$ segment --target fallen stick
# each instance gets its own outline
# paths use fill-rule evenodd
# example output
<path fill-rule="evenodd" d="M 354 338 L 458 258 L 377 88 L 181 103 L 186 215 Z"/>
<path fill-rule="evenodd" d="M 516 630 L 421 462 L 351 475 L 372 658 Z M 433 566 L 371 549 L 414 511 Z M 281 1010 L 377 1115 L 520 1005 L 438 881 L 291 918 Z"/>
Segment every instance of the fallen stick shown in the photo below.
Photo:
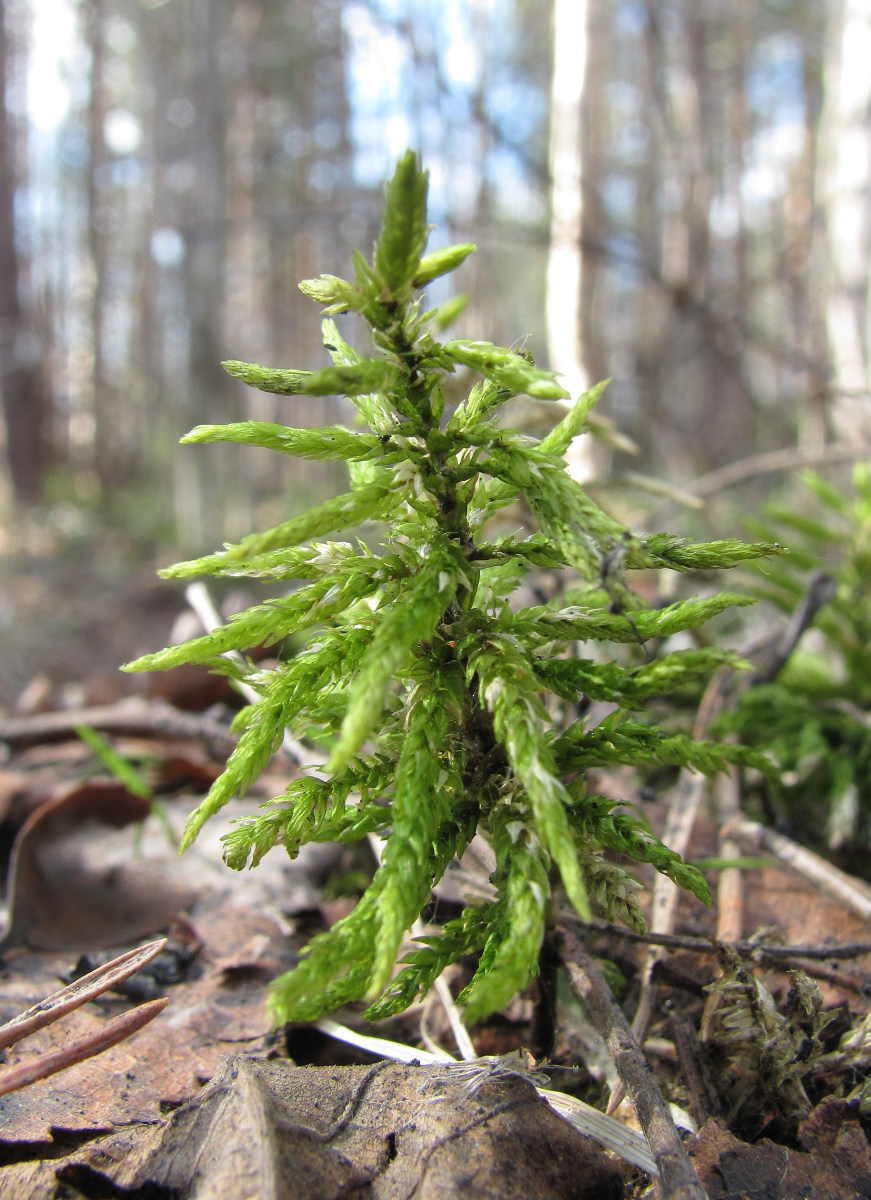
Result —
<path fill-rule="evenodd" d="M 659 1171 L 658 1184 L 662 1200 L 706 1200 L 706 1193 L 689 1159 L 667 1105 L 624 1015 L 611 994 L 603 977 L 580 941 L 565 926 L 557 925 L 555 932 L 556 947 L 567 970 L 570 986 L 583 1004 L 590 1019 L 606 1043 L 626 1092 L 634 1107 Z"/>
<path fill-rule="evenodd" d="M 711 781 L 686 767 L 681 769 L 677 783 L 673 790 L 662 837 L 665 844 L 682 856 L 686 856 L 701 803 Z M 650 928 L 657 933 L 670 933 L 674 926 L 680 889 L 664 875 L 656 874 L 651 901 Z M 653 973 L 662 951 L 650 945 L 642 969 L 638 1003 L 632 1023 L 632 1032 L 639 1045 L 645 1040 L 652 1010 Z M 693 738 L 704 737 L 710 725 L 724 706 L 729 687 L 729 677 L 721 670 L 714 675 L 704 693 L 693 729 Z M 609 1098 L 608 1113 L 613 1112 L 620 1103 L 623 1093 L 622 1087 L 614 1087 Z"/>
<path fill-rule="evenodd" d="M 844 443 L 832 443 L 814 450 L 805 450 L 801 448 L 787 448 L 766 452 L 735 461 L 682 485 L 682 490 L 691 496 L 702 497 L 713 495 L 727 487 L 735 485 L 755 476 L 806 466 L 860 460 L 867 457 L 871 451 L 871 447 L 862 444 Z"/>
<path fill-rule="evenodd" d="M 733 943 L 741 939 L 744 927 L 744 882 L 742 870 L 734 865 L 720 869 L 717 887 L 717 940 Z M 740 812 L 741 793 L 739 773 L 736 767 L 731 766 L 726 774 L 719 777 L 714 786 L 719 830 L 718 835 L 718 850 L 720 859 L 725 862 L 733 862 L 740 857 L 740 850 L 735 840 L 724 832 L 728 822 Z"/>
<path fill-rule="evenodd" d="M 236 746 L 237 740 L 224 725 L 207 718 L 180 711 L 164 701 L 130 698 L 113 705 L 88 707 L 0 719 L 0 741 L 16 747 L 76 737 L 76 726 L 85 725 L 97 730 L 122 735 L 160 737 L 175 740 L 204 739 L 216 757 L 223 758 L 229 755 Z"/>
<path fill-rule="evenodd" d="M 746 847 L 765 850 L 818 886 L 822 892 L 841 903 L 866 920 L 871 922 L 871 888 L 837 868 L 815 853 L 804 848 L 785 836 L 739 814 L 729 821 L 723 832 Z"/>

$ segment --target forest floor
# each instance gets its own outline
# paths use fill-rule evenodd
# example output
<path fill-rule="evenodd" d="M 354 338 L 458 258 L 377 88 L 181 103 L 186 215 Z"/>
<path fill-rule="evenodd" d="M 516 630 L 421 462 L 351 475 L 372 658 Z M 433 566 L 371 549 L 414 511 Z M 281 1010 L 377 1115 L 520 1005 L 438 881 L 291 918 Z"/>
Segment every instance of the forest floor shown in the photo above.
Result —
<path fill-rule="evenodd" d="M 0 948 L 0 1020 L 8 1021 L 70 980 L 144 939 L 167 935 L 167 947 L 131 980 L 42 1028 L 8 1052 L 6 1072 L 98 1035 L 106 1021 L 168 996 L 169 1007 L 126 1041 L 0 1099 L 0 1200 L 119 1196 L 177 1198 L 205 1194 L 218 1197 L 536 1197 L 636 1196 L 649 1192 L 652 1176 L 584 1139 L 540 1100 L 522 1073 L 480 1069 L 478 1082 L 442 1066 L 392 1064 L 309 1025 L 274 1031 L 265 1007 L 268 981 L 293 965 L 307 938 L 349 912 L 368 855 L 332 847 L 309 847 L 292 862 L 276 851 L 253 872 L 234 876 L 220 862 L 220 827 L 209 828 L 181 861 L 174 851 L 185 817 L 220 771 L 229 748 L 232 701 L 221 681 L 197 671 L 168 673 L 157 686 L 118 673 L 118 663 L 167 643 L 185 601 L 147 567 L 130 570 L 119 547 L 116 554 L 29 557 L 3 578 L 0 600 L 0 843 L 7 880 L 7 932 Z M 652 877 L 641 872 L 643 903 L 661 937 L 658 947 L 601 923 L 585 927 L 564 921 L 600 964 L 629 1019 L 647 1005 L 649 1020 L 636 1019 L 649 1073 L 638 1108 L 653 1089 L 673 1105 L 701 1188 L 698 1197 L 871 1199 L 871 1094 L 871 886 L 821 866 L 817 878 L 776 843 L 746 859 L 726 914 L 682 893 L 667 919 Z M 522 1046 L 557 1066 L 549 1086 L 603 1108 L 612 1096 L 617 1119 L 637 1129 L 634 1105 L 623 1099 L 613 1055 L 574 990 L 564 944 L 542 963 L 542 978 L 503 1013 L 471 1031 L 476 1054 L 500 1056 Z M 351 1008 L 336 1015 L 342 1025 L 404 1045 L 423 1060 L 435 1046 L 459 1057 L 450 1015 L 433 995 L 401 1017 L 373 1029 Z M 654 799 L 640 799 L 638 781 L 627 775 L 596 782 L 642 805 L 656 832 L 675 819 L 683 779 Z M 690 822 L 693 859 L 721 854 L 719 822 L 703 796 Z M 244 803 L 235 803 L 229 819 L 283 789 L 298 767 L 279 754 Z M 78 725 L 96 730 L 136 775 L 124 782 L 76 731 Z M 458 913 L 460 883 L 447 882 L 427 915 L 438 922 Z M 727 927 L 738 957 L 716 944 Z M 454 992 L 464 981 L 460 966 L 450 980 Z M 725 873 L 708 871 L 714 890 Z"/>
<path fill-rule="evenodd" d="M 166 637 L 174 618 L 184 603 L 178 589 L 158 579 L 154 564 L 137 558 L 118 533 L 105 529 L 98 537 L 72 541 L 50 538 L 36 552 L 19 549 L 0 558 L 0 710 L 9 711 L 19 704 L 25 689 L 41 679 L 51 690 L 51 703 L 116 698 L 131 691 L 131 683 L 117 672 L 120 664 Z"/>

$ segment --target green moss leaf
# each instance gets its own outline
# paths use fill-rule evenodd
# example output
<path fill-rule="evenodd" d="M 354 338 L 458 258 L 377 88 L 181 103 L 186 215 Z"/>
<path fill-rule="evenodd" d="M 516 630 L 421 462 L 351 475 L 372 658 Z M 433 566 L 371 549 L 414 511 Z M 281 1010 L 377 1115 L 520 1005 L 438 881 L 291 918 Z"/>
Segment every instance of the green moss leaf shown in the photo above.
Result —
<path fill-rule="evenodd" d="M 589 418 L 610 380 L 604 380 L 582 394 L 566 415 L 540 443 L 540 450 L 545 453 L 562 456 L 576 437 L 585 432 Z"/>
<path fill-rule="evenodd" d="M 446 755 L 444 746 L 451 733 L 458 745 L 463 703 L 462 675 L 457 668 L 437 672 L 424 666 L 421 678 L 411 699 L 405 725 L 405 734 L 394 780 L 392 831 L 384 850 L 381 918 L 376 938 L 373 972 L 369 988 L 370 999 L 377 995 L 389 982 L 402 938 L 417 917 L 433 885 L 440 860 L 433 853 L 433 847 L 439 845 L 452 821 L 452 798 L 462 791 L 462 757 Z"/>
<path fill-rule="evenodd" d="M 451 272 L 458 268 L 477 247 L 472 243 L 465 243 L 451 246 L 431 253 L 421 258 L 412 285 L 417 289 L 422 289 L 435 279 Z"/>
<path fill-rule="evenodd" d="M 444 344 L 444 351 L 453 362 L 464 365 L 482 374 L 498 386 L 514 394 L 524 393 L 539 399 L 553 399 L 568 398 L 568 393 L 557 381 L 556 373 L 537 368 L 521 355 L 490 343 L 456 340 Z"/>
<path fill-rule="evenodd" d="M 747 543 L 732 539 L 708 543 L 696 543 L 666 534 L 650 535 L 634 549 L 629 559 L 629 565 L 635 567 L 665 567 L 675 570 L 714 570 L 727 569 L 748 561 L 785 553 L 784 548 L 776 543 Z"/>
<path fill-rule="evenodd" d="M 273 550 L 290 548 L 336 530 L 352 528 L 368 520 L 388 518 L 395 504 L 388 482 L 380 482 L 334 497 L 320 505 L 263 533 L 251 535 L 237 545 L 229 546 L 222 552 L 177 564 L 160 572 L 164 578 L 188 578 L 203 574 L 218 574 L 231 575 L 243 573 L 247 563 Z"/>
<path fill-rule="evenodd" d="M 182 444 L 201 443 L 231 442 L 266 448 L 291 456 L 324 461 L 363 459 L 382 452 L 382 445 L 378 436 L 355 433 L 343 426 L 331 426 L 314 429 L 296 429 L 264 421 L 248 421 L 227 425 L 199 425 L 181 439 Z"/>
<path fill-rule="evenodd" d="M 299 289 L 306 295 L 318 303 L 326 306 L 325 310 L 327 314 L 340 314 L 349 310 L 362 311 L 366 304 L 366 296 L 356 285 L 333 275 L 324 274 L 317 278 L 300 282 Z"/>
<path fill-rule="evenodd" d="M 612 612 L 605 609 L 571 606 L 555 612 L 544 609 L 519 610 L 517 620 L 524 633 L 538 640 L 608 640 L 616 642 L 643 642 L 651 638 L 663 638 L 701 625 L 725 611 L 755 603 L 754 597 L 725 592 L 714 596 L 684 600 L 657 610 L 634 611 L 630 613 Z"/>
<path fill-rule="evenodd" d="M 513 996 L 527 985 L 538 970 L 537 959 L 543 936 L 550 897 L 549 867 L 550 857 L 542 847 L 527 813 L 517 804 L 509 802 L 500 806 L 488 821 L 492 842 L 497 859 L 497 876 L 500 894 L 505 898 L 491 931 L 492 949 L 488 955 L 485 945 L 481 966 L 457 1000 L 466 1007 L 465 1018 L 471 1023 L 507 1006 Z"/>
<path fill-rule="evenodd" d="M 424 996 L 435 981 L 446 968 L 464 956 L 481 950 L 495 921 L 495 911 L 503 905 L 482 904 L 465 908 L 460 917 L 448 921 L 437 934 L 425 935 L 416 939 L 418 947 L 402 960 L 405 965 L 395 976 L 380 998 L 368 1007 L 365 1014 L 369 1021 L 379 1021 L 402 1012 L 419 996 Z"/>
<path fill-rule="evenodd" d="M 221 655 L 234 650 L 249 650 L 258 645 L 269 646 L 292 634 L 322 623 L 342 612 L 361 597 L 374 592 L 384 582 L 384 571 L 377 560 L 364 561 L 315 582 L 284 598 L 279 598 L 251 608 L 230 618 L 226 624 L 199 638 L 142 657 L 124 666 L 127 672 L 167 670 L 183 663 L 200 663 L 211 664 Z"/>
<path fill-rule="evenodd" d="M 392 180 L 386 185 L 384 224 L 375 247 L 373 264 L 376 273 L 386 287 L 387 295 L 380 298 L 402 300 L 421 268 L 421 259 L 427 243 L 429 228 L 426 221 L 427 207 L 428 173 L 421 168 L 417 155 L 409 150 L 398 162 Z"/>
<path fill-rule="evenodd" d="M 430 638 L 460 584 L 463 569 L 455 550 L 446 540 L 430 548 L 427 560 L 408 580 L 402 595 L 381 612 L 378 628 L 369 651 L 351 685 L 348 708 L 339 740 L 330 757 L 327 770 L 335 773 L 356 753 L 381 716 L 387 691 L 396 673 L 410 661 L 412 650 L 416 643 Z"/>
<path fill-rule="evenodd" d="M 471 636 L 463 647 L 469 679 L 477 679 L 481 703 L 492 715 L 495 732 L 505 746 L 511 766 L 523 785 L 542 845 L 556 863 L 570 899 L 582 916 L 590 918 L 589 902 L 566 811 L 570 798 L 559 777 L 547 734 L 551 724 L 540 698 L 538 685 L 525 656 L 518 648 L 514 639 L 491 630 Z"/>
<path fill-rule="evenodd" d="M 355 395 L 388 390 L 396 386 L 400 375 L 397 368 L 384 359 L 369 358 L 345 365 L 336 365 L 316 371 L 304 371 L 267 368 L 257 364 L 226 360 L 222 365 L 229 374 L 260 390 L 283 395 L 324 396 L 338 394 Z"/>

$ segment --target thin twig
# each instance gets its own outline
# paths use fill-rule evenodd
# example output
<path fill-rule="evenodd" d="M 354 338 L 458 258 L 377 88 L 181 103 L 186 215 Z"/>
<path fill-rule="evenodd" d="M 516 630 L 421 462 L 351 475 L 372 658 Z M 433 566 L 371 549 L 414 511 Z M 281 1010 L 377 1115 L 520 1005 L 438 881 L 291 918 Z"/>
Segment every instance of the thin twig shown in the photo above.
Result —
<path fill-rule="evenodd" d="M 837 590 L 836 580 L 824 573 L 818 571 L 812 573 L 801 599 L 795 608 L 787 624 L 769 652 L 764 657 L 748 679 L 742 680 L 743 688 L 773 681 L 784 667 L 804 632 L 809 628 L 818 612 L 831 601 Z"/>
<path fill-rule="evenodd" d="M 787 448 L 748 457 L 728 464 L 680 486 L 682 490 L 696 497 L 710 496 L 726 488 L 758 475 L 784 470 L 793 470 L 798 467 L 864 459 L 871 455 L 871 446 L 851 443 L 833 443 L 815 450 L 808 450 Z"/>
<path fill-rule="evenodd" d="M 663 837 L 664 843 L 683 856 L 687 851 L 691 833 L 702 798 L 709 784 L 707 778 L 683 769 L 673 792 Z M 673 927 L 680 889 L 664 876 L 658 874 L 654 883 L 651 905 L 650 929 L 656 933 L 669 933 Z M 639 1041 L 644 1041 L 652 1007 L 652 975 L 660 954 L 659 950 L 650 948 L 642 968 L 639 999 L 633 1022 L 633 1033 Z M 621 1102 L 615 1090 L 609 1103 L 610 1112 Z"/>
<path fill-rule="evenodd" d="M 731 671 L 717 672 L 705 692 L 693 728 L 693 738 L 704 738 L 715 717 L 736 694 L 757 683 L 768 682 L 782 669 L 804 631 L 812 622 L 816 614 L 832 597 L 835 585 L 832 578 L 817 572 L 811 579 L 802 599 L 784 630 L 776 640 L 774 651 L 761 667 L 735 684 Z M 674 789 L 663 835 L 664 843 L 685 857 L 702 798 L 708 785 L 706 779 L 684 767 Z M 742 933 L 743 881 L 739 872 L 726 869 L 721 875 L 718 935 L 731 942 Z M 655 933 L 672 932 L 680 889 L 664 876 L 658 875 L 654 884 L 651 908 L 651 927 Z M 652 976 L 660 952 L 652 948 L 647 954 L 642 971 L 639 999 L 632 1026 L 636 1039 L 643 1044 L 652 1009 Z M 719 799 L 724 808 L 722 826 L 739 810 L 738 774 L 733 768 L 727 784 L 720 788 Z M 721 828 L 721 853 L 724 858 L 737 857 L 726 830 Z M 620 1091 L 615 1088 L 609 1102 L 609 1112 L 619 1103 Z"/>
<path fill-rule="evenodd" d="M 707 778 L 683 767 L 673 790 L 663 836 L 663 842 L 682 856 L 686 855 L 702 799 L 709 785 Z M 680 889 L 664 875 L 657 874 L 652 894 L 650 926 L 655 933 L 668 933 L 673 929 Z M 647 953 L 642 970 L 638 1003 L 632 1024 L 632 1031 L 639 1044 L 645 1040 L 652 1009 L 653 972 L 662 952 L 652 947 Z M 730 683 L 729 673 L 720 670 L 714 675 L 703 696 L 693 729 L 693 738 L 703 737 L 714 718 L 724 706 Z M 622 1085 L 612 1089 L 607 1111 L 613 1112 L 622 1100 Z"/>
<path fill-rule="evenodd" d="M 743 871 L 737 866 L 728 866 L 720 870 L 717 886 L 717 937 L 718 941 L 733 942 L 740 940 L 744 925 L 743 915 L 744 887 Z M 716 781 L 715 792 L 719 830 L 718 839 L 719 858 L 727 863 L 740 857 L 740 850 L 735 841 L 724 832 L 727 822 L 740 812 L 741 789 L 738 769 L 733 765 Z"/>
<path fill-rule="evenodd" d="M 800 600 L 778 638 L 767 648 L 753 673 L 740 680 L 735 690 L 735 696 L 754 686 L 771 682 L 780 674 L 804 633 L 809 628 L 817 614 L 833 597 L 836 591 L 835 579 L 821 572 L 813 572 Z M 725 867 L 719 874 L 717 890 L 717 938 L 722 943 L 737 942 L 743 933 L 744 876 L 738 867 Z M 741 785 L 739 770 L 733 764 L 718 781 L 715 790 L 718 824 L 718 848 L 720 858 L 725 861 L 740 858 L 740 846 L 730 831 L 730 823 L 741 816 Z M 722 993 L 713 993 L 708 1002 L 708 1011 L 722 1002 Z M 726 741 L 737 742 L 736 734 L 730 734 Z"/>
<path fill-rule="evenodd" d="M 606 1042 L 626 1091 L 635 1109 L 658 1168 L 660 1193 L 664 1200 L 706 1200 L 706 1195 L 686 1152 L 667 1105 L 652 1075 L 648 1064 L 623 1014 L 610 992 L 600 972 L 582 944 L 565 926 L 557 925 L 555 932 L 556 946 L 566 968 L 570 985 L 584 1005 L 588 1015 Z"/>
<path fill-rule="evenodd" d="M 762 961 L 780 961 L 801 958 L 813 960 L 841 960 L 852 959 L 871 952 L 871 941 L 832 945 L 810 945 L 776 946 L 758 942 L 744 940 L 731 944 L 731 948 L 743 957 L 753 958 Z M 652 944 L 678 950 L 686 950 L 703 954 L 716 953 L 716 939 L 686 935 L 660 934 L 653 932 L 639 933 L 631 929 L 604 921 L 594 919 L 583 923 L 583 928 L 617 936 L 627 940 Z"/>
<path fill-rule="evenodd" d="M 464 1024 L 447 982 L 442 975 L 436 979 L 434 986 L 436 992 L 448 1018 L 459 1052 L 464 1060 L 471 1061 L 478 1057 L 470 1036 Z M 424 929 L 422 922 L 416 921 L 412 931 L 418 936 L 423 933 Z"/>
<path fill-rule="evenodd" d="M 680 1064 L 681 1073 L 687 1085 L 692 1115 L 700 1128 L 710 1117 L 720 1117 L 722 1113 L 719 1097 L 707 1070 L 697 1032 L 694 1026 L 684 1015 L 674 1012 L 669 1017 L 675 1050 Z"/>

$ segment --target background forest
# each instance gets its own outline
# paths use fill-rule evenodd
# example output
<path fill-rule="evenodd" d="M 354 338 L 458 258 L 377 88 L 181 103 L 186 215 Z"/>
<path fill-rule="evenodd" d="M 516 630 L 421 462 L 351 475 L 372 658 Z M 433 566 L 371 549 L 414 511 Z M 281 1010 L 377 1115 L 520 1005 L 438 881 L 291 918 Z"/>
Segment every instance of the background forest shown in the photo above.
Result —
<path fill-rule="evenodd" d="M 113 526 L 150 563 L 156 547 L 196 551 L 302 508 L 332 488 L 325 465 L 289 466 L 240 446 L 177 450 L 178 437 L 195 424 L 257 417 L 302 426 L 350 419 L 339 399 L 277 398 L 246 389 L 219 368 L 227 357 L 312 369 L 324 365 L 317 310 L 296 290 L 298 278 L 344 269 L 351 247 L 368 249 L 377 230 L 384 180 L 404 147 L 417 147 L 431 173 L 432 248 L 471 239 L 480 247 L 459 278 L 470 296 L 456 335 L 528 346 L 539 365 L 563 371 L 571 391 L 612 376 L 601 410 L 623 437 L 577 467 L 604 482 L 642 525 L 655 503 L 633 477 L 661 480 L 707 502 L 707 508 L 668 514 L 688 532 L 738 532 L 738 513 L 752 513 L 804 463 L 846 473 L 870 436 L 868 298 L 871 185 L 871 3 L 865 0 L 443 0 L 0 0 L 0 346 L 5 474 L 0 495 L 0 552 L 42 553 Z"/>
<path fill-rule="evenodd" d="M 7 1015 L 50 993 L 72 949 L 117 947 L 170 927 L 177 1017 L 138 1045 L 135 1072 L 86 1059 L 45 1108 L 3 1108 L 7 1179 L 92 1187 L 93 1131 L 148 1121 L 142 1172 L 107 1140 L 105 1190 L 152 1188 L 152 1124 L 163 1111 L 173 1172 L 184 1105 L 230 1043 L 264 1047 L 264 980 L 303 962 L 272 1011 L 304 1019 L 383 988 L 415 914 L 430 922 L 414 951 L 414 995 L 449 963 L 458 970 L 399 1039 L 456 1045 L 464 1060 L 529 1045 L 537 1056 L 585 1066 L 568 1084 L 601 1107 L 625 1088 L 650 1137 L 636 1166 L 685 1165 L 693 1197 L 719 1172 L 725 1197 L 763 1179 L 782 1195 L 870 1195 L 871 1017 L 868 1013 L 871 805 L 871 0 L 0 0 L 0 837 L 7 849 L 3 978 Z M 188 832 L 209 813 L 235 816 L 227 862 L 240 868 L 280 841 L 242 905 L 232 905 L 210 826 L 179 869 L 173 823 L 203 795 Z M 261 1126 L 231 1117 L 229 1189 L 240 1179 L 236 1137 L 284 1156 L 285 1128 L 332 1153 L 317 1121 Z M 429 252 L 473 241 L 479 250 L 447 274 L 421 261 L 424 187 L 412 148 L 428 171 Z M 393 531 L 378 547 L 305 545 L 353 517 Z M 427 303 L 456 317 L 436 353 L 407 306 L 433 273 Z M 675 1129 L 663 1138 L 664 1095 L 690 1110 L 702 1150 L 691 1166 Z M 578 912 L 608 918 L 585 923 L 586 950 L 550 893 L 553 861 Z M 356 287 L 298 281 L 347 272 L 353 249 L 370 253 L 386 209 L 385 231 Z M 447 865 L 479 827 L 489 840 L 471 874 L 451 880 Z M 448 982 L 476 1017 L 500 1010 L 475 1043 L 454 1014 Z M 336 1063 L 306 1025 L 289 1058 Z M 367 1073 L 331 1128 L 342 1138 L 357 1125 Z M 343 396 L 297 394 L 322 389 L 329 354 L 344 361 Z M 554 371 L 569 398 L 533 401 L 523 390 Z M 479 954 L 492 993 L 468 991 L 467 959 Z M 250 445 L 210 442 L 215 427 L 243 422 Z M 279 396 L 254 364 L 296 370 Z M 335 323 L 322 332 L 319 303 L 336 285 Z M 384 362 L 359 365 L 369 324 Z M 434 428 L 443 393 L 456 428 Z M 60 1025 L 46 1044 L 79 1054 Z M 584 393 L 610 379 L 594 413 Z M 364 394 L 374 368 L 387 399 Z M 378 1163 L 398 1145 L 378 1131 Z M 538 965 L 540 986 L 512 997 Z M 465 896 L 480 874 L 482 906 Z"/>

